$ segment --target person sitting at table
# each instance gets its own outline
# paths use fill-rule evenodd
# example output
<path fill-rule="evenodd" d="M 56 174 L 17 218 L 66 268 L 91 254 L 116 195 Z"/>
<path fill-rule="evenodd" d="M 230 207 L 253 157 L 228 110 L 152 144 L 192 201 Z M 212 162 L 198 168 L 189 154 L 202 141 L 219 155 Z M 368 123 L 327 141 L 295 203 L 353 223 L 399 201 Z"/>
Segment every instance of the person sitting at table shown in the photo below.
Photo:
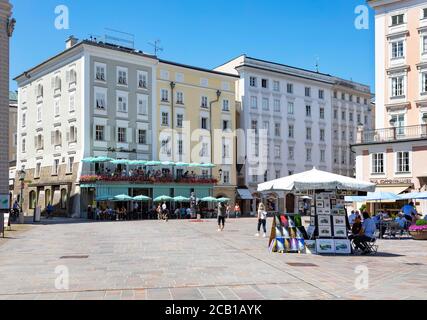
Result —
<path fill-rule="evenodd" d="M 409 202 L 411 203 L 404 205 L 401 210 L 403 213 L 405 218 L 410 222 L 412 222 L 412 214 L 417 214 L 417 212 L 416 210 L 413 202 Z"/>
<path fill-rule="evenodd" d="M 353 242 L 356 248 L 364 252 L 363 253 L 363 254 L 367 254 L 369 253 L 365 243 L 368 242 L 375 240 L 376 225 L 375 224 L 374 220 L 370 217 L 369 213 L 365 211 L 363 214 L 364 222 L 363 220 L 362 228 L 359 234 L 354 237 Z"/>
<path fill-rule="evenodd" d="M 349 237 L 350 240 L 352 240 L 358 235 L 359 235 L 362 229 L 362 221 L 360 216 L 356 216 L 356 217 L 353 224 L 352 223 L 351 233 L 352 233 Z"/>

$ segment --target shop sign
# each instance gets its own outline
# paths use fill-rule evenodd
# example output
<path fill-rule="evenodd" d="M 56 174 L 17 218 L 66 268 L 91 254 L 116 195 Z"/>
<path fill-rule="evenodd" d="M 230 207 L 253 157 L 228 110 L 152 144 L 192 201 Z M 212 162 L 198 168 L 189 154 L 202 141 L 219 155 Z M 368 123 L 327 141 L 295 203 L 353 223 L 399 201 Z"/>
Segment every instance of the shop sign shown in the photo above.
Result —
<path fill-rule="evenodd" d="M 370 181 L 378 185 L 399 185 L 397 184 L 406 185 L 413 185 L 412 179 L 371 179 Z"/>

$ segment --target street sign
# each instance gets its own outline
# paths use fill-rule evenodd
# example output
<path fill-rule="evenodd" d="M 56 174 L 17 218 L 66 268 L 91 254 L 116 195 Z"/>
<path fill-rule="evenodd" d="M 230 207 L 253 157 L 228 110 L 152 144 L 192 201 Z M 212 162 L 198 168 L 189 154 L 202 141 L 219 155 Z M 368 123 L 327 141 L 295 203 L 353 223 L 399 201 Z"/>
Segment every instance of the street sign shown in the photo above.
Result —
<path fill-rule="evenodd" d="M 10 206 L 9 205 L 9 195 L 7 194 L 5 195 L 0 195 L 0 210 L 9 210 Z"/>

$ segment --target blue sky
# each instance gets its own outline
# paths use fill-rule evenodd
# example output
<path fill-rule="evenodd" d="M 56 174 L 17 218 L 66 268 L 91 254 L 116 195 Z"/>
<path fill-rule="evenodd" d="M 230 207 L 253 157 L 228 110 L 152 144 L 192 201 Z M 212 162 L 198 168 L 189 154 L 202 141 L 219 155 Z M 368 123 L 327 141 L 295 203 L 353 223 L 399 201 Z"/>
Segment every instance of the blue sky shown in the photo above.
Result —
<path fill-rule="evenodd" d="M 80 39 L 88 38 L 90 34 L 104 35 L 106 27 L 135 34 L 135 48 L 151 53 L 153 49 L 147 44 L 159 38 L 164 51 L 159 54 L 161 58 L 202 67 L 212 68 L 243 53 L 250 56 L 303 68 L 315 69 L 316 59 L 320 60 L 320 71 L 367 84 L 374 90 L 374 31 L 373 12 L 370 10 L 370 28 L 366 30 L 356 30 L 354 23 L 356 18 L 355 7 L 365 4 L 365 0 L 177 0 L 124 0 L 116 1 L 94 0 L 10 0 L 14 5 L 14 15 L 18 22 L 11 43 L 11 78 L 63 50 L 65 39 L 72 34 Z M 65 5 L 69 8 L 70 30 L 56 30 L 54 23 L 57 16 L 54 11 L 57 5 Z M 16 84 L 12 80 L 11 88 L 16 90 Z"/>

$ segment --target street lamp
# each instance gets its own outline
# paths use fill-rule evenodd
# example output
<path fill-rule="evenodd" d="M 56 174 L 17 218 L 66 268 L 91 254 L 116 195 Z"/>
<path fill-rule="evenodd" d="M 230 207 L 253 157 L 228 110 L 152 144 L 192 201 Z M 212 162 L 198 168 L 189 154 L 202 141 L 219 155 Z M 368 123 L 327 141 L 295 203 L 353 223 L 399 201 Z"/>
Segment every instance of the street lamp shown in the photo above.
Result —
<path fill-rule="evenodd" d="M 23 207 L 23 195 L 25 184 L 25 179 L 26 175 L 25 166 L 22 166 L 22 169 L 18 172 L 19 174 L 19 181 L 21 182 L 20 199 L 20 209 L 19 220 L 20 224 L 23 224 L 25 219 L 24 220 Z"/>

